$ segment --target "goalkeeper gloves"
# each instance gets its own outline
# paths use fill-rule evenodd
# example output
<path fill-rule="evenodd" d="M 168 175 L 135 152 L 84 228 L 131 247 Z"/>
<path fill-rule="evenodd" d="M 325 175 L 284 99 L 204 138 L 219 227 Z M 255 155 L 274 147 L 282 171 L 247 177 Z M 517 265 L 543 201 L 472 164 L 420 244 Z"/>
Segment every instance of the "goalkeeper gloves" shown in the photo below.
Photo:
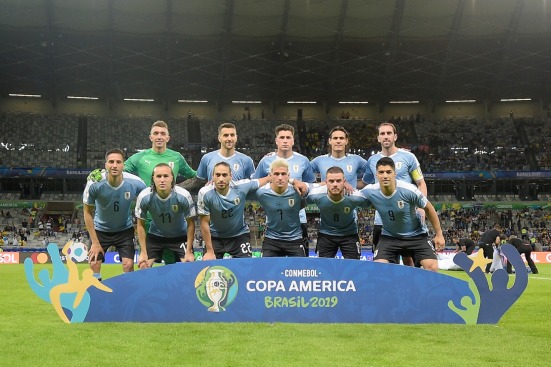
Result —
<path fill-rule="evenodd" d="M 88 175 L 87 180 L 88 181 L 98 182 L 99 181 L 102 179 L 102 173 L 106 172 L 105 169 L 99 169 L 99 168 L 94 170 Z"/>

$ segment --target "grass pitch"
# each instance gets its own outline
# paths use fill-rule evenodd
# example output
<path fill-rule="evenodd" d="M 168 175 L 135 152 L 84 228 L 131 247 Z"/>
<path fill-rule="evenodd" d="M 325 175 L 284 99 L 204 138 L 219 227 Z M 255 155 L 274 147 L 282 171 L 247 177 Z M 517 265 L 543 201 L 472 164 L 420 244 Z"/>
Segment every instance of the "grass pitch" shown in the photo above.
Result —
<path fill-rule="evenodd" d="M 27 284 L 22 265 L 0 265 L 0 339 L 3 345 L 0 365 L 5 366 L 225 366 L 477 366 L 549 366 L 551 362 L 551 318 L 548 313 L 551 303 L 551 265 L 539 265 L 540 274 L 530 274 L 528 288 L 497 325 L 456 325 L 434 324 L 421 325 L 355 324 L 184 323 L 174 324 L 100 323 L 63 324 L 51 306 L 36 296 Z M 104 265 L 102 273 L 106 278 L 120 274 L 121 265 Z M 466 275 L 461 270 L 443 273 L 466 279 Z"/>

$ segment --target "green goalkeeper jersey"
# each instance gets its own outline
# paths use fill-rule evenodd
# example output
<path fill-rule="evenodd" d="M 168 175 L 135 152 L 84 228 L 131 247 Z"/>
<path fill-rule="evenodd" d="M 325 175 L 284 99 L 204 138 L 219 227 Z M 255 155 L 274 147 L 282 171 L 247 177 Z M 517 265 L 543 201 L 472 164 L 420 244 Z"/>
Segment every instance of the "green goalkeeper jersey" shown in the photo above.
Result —
<path fill-rule="evenodd" d="M 196 171 L 191 168 L 180 153 L 170 149 L 166 149 L 165 153 L 157 153 L 151 148 L 137 153 L 133 155 L 125 161 L 124 171 L 136 174 L 138 176 L 149 186 L 151 183 L 152 174 L 155 166 L 160 163 L 166 163 L 172 168 L 175 177 L 182 176 L 186 179 L 192 178 L 196 176 Z"/>

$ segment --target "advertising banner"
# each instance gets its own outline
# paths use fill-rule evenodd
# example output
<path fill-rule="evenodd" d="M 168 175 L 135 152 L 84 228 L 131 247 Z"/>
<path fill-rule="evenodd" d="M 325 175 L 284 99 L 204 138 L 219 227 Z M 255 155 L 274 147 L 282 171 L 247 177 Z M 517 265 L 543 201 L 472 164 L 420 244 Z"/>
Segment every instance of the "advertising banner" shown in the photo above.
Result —
<path fill-rule="evenodd" d="M 80 270 L 72 260 L 75 250 L 69 242 L 62 251 L 68 261 L 63 264 L 56 245 L 47 246 L 53 265 L 50 275 L 46 269 L 40 270 L 37 280 L 32 259 L 25 259 L 25 273 L 31 289 L 42 299 L 52 304 L 59 317 L 66 323 L 81 322 L 284 322 L 309 323 L 496 323 L 520 296 L 527 286 L 528 276 L 522 260 L 512 245 L 502 245 L 503 251 L 515 268 L 514 282 L 510 285 L 510 278 L 504 269 L 497 270 L 488 279 L 482 269 L 486 263 L 482 255 L 471 259 L 461 252 L 454 256 L 454 262 L 469 275 L 470 280 L 466 281 L 449 275 L 411 267 L 365 261 L 319 258 L 259 258 L 201 261 L 160 266 L 124 274 L 101 281 L 92 276 L 91 269 Z"/>

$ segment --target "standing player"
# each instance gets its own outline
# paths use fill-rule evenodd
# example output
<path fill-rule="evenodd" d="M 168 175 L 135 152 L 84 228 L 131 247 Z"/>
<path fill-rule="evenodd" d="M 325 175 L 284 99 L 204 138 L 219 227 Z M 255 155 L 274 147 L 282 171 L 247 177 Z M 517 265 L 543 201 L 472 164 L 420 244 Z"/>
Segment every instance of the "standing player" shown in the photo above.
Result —
<path fill-rule="evenodd" d="M 298 191 L 289 185 L 289 163 L 285 160 L 281 159 L 277 159 L 270 165 L 270 173 L 271 183 L 266 185 L 249 195 L 252 200 L 257 200 L 263 208 L 266 213 L 267 219 L 265 236 L 262 247 L 262 253 L 263 257 L 282 257 L 286 256 L 295 257 L 307 257 L 302 239 L 302 231 L 299 218 L 299 214 L 301 207 L 301 197 Z"/>
<path fill-rule="evenodd" d="M 198 213 L 200 217 L 201 232 L 207 248 L 212 248 L 217 259 L 222 259 L 226 252 L 234 258 L 240 258 L 251 257 L 250 236 L 250 230 L 244 218 L 244 211 L 247 194 L 255 190 L 269 182 L 269 176 L 258 180 L 248 180 L 232 181 L 232 171 L 228 162 L 220 162 L 213 166 L 212 183 L 200 189 L 198 196 Z"/>
<path fill-rule="evenodd" d="M 367 161 L 363 158 L 357 155 L 348 153 L 349 134 L 342 126 L 337 126 L 330 131 L 328 140 L 329 150 L 329 154 L 318 156 L 311 161 L 311 165 L 314 173 L 319 173 L 322 182 L 325 182 L 326 178 L 325 176 L 328 169 L 335 166 L 342 168 L 346 178 L 345 187 L 347 192 L 351 192 L 358 187 L 358 183 L 362 184 L 358 178 L 365 173 Z"/>
<path fill-rule="evenodd" d="M 426 270 L 438 271 L 438 263 L 434 246 L 428 238 L 428 229 L 424 221 L 419 218 L 416 212 L 416 208 L 423 208 L 436 234 L 434 240 L 437 249 L 443 249 L 445 242 L 437 213 L 433 206 L 421 192 L 413 185 L 396 179 L 395 163 L 392 158 L 383 157 L 376 164 L 378 184 L 366 185 L 361 191 L 364 195 L 381 214 L 383 226 L 378 246 L 374 254 L 374 260 L 380 262 L 396 262 L 397 256 L 414 256 Z"/>
<path fill-rule="evenodd" d="M 134 230 L 131 212 L 131 203 L 146 186 L 144 182 L 138 177 L 123 171 L 124 163 L 124 152 L 119 149 L 112 149 L 105 154 L 105 178 L 95 182 L 89 180 L 83 193 L 84 213 L 84 221 L 90 237 L 91 243 L 89 254 L 89 262 L 95 278 L 101 280 L 101 265 L 104 259 L 104 253 L 111 246 L 116 246 L 122 262 L 124 272 L 133 271 L 133 261 L 135 252 L 134 243 Z"/>
<path fill-rule="evenodd" d="M 166 163 L 172 168 L 175 178 L 179 175 L 186 179 L 190 179 L 196 176 L 196 172 L 188 164 L 185 159 L 180 153 L 168 148 L 167 145 L 170 140 L 170 136 L 167 124 L 163 121 L 157 121 L 152 124 L 149 138 L 152 143 L 152 147 L 143 151 L 134 154 L 126 161 L 124 171 L 137 174 L 148 186 L 151 185 L 151 180 L 154 167 L 160 163 Z M 173 253 L 169 251 L 162 255 L 166 265 L 177 261 Z M 156 260 L 160 262 L 161 258 Z M 150 219 L 146 222 L 149 223 Z"/>
<path fill-rule="evenodd" d="M 360 259 L 361 250 L 359 241 L 358 228 L 354 213 L 354 208 L 362 206 L 366 207 L 370 205 L 360 191 L 356 190 L 351 195 L 345 195 L 345 191 L 344 187 L 345 183 L 344 172 L 340 167 L 330 167 L 326 173 L 326 185 L 316 187 L 311 189 L 306 199 L 307 203 L 316 204 L 320 211 L 320 226 L 318 234 L 317 247 L 317 251 L 320 257 L 334 258 L 340 248 L 342 254 L 345 259 Z"/>
<path fill-rule="evenodd" d="M 149 138 L 152 143 L 152 147 L 132 155 L 125 163 L 124 171 L 136 174 L 148 185 L 150 185 L 154 167 L 160 163 L 165 163 L 169 165 L 173 171 L 175 178 L 179 175 L 189 180 L 198 174 L 188 164 L 180 153 L 168 148 L 167 144 L 170 140 L 169 130 L 167 124 L 163 121 L 157 121 L 152 124 Z"/>
<path fill-rule="evenodd" d="M 369 158 L 367 162 L 367 168 L 363 177 L 363 182 L 367 184 L 375 183 L 377 174 L 376 165 L 379 160 L 384 157 L 391 157 L 395 163 L 397 179 L 414 184 L 416 185 L 423 195 L 427 196 L 427 186 L 422 173 L 419 162 L 414 154 L 401 148 L 396 147 L 397 135 L 395 126 L 389 122 L 384 122 L 378 126 L 378 141 L 381 145 L 381 151 Z M 373 247 L 376 248 L 382 229 L 382 220 L 378 211 L 376 211 L 374 220 L 373 241 Z M 412 266 L 414 265 L 413 259 L 407 257 L 403 259 L 404 264 Z M 423 210 L 418 210 L 418 214 L 423 222 L 425 218 Z"/>
<path fill-rule="evenodd" d="M 137 227 L 138 237 L 141 248 L 139 259 L 140 266 L 143 262 L 147 267 L 151 267 L 156 258 L 160 258 L 164 250 L 172 251 L 183 262 L 189 262 L 194 261 L 193 244 L 195 233 L 195 220 L 196 214 L 194 202 L 189 192 L 183 188 L 175 187 L 174 173 L 169 165 L 165 163 L 159 163 L 153 170 L 151 187 L 144 190 L 140 193 L 137 199 L 135 211 L 138 223 Z M 204 257 L 205 260 L 214 259 L 212 248 L 207 247 L 207 252 Z M 149 214 L 152 219 L 148 230 L 146 228 L 146 221 Z"/>
<path fill-rule="evenodd" d="M 261 159 L 255 172 L 252 177 L 258 179 L 270 175 L 270 165 L 277 159 L 283 159 L 288 162 L 290 170 L 290 178 L 304 182 L 311 183 L 315 181 L 315 177 L 308 158 L 298 153 L 293 151 L 294 141 L 294 127 L 287 124 L 280 124 L 275 129 L 275 137 L 276 151 L 269 153 Z M 309 255 L 309 245 L 307 221 L 306 213 L 305 209 L 301 209 L 300 214 L 300 219 L 302 231 L 302 236 L 305 248 L 306 254 Z"/>
<path fill-rule="evenodd" d="M 213 169 L 216 164 L 220 162 L 224 162 L 228 163 L 232 170 L 232 174 L 233 180 L 237 181 L 243 179 L 249 179 L 255 171 L 253 160 L 248 156 L 240 152 L 236 151 L 237 134 L 235 125 L 230 123 L 223 123 L 218 128 L 218 140 L 220 143 L 220 149 L 203 155 L 197 170 L 197 177 L 193 180 L 183 183 L 182 188 L 191 189 L 202 186 L 207 182 L 212 180 Z"/>

